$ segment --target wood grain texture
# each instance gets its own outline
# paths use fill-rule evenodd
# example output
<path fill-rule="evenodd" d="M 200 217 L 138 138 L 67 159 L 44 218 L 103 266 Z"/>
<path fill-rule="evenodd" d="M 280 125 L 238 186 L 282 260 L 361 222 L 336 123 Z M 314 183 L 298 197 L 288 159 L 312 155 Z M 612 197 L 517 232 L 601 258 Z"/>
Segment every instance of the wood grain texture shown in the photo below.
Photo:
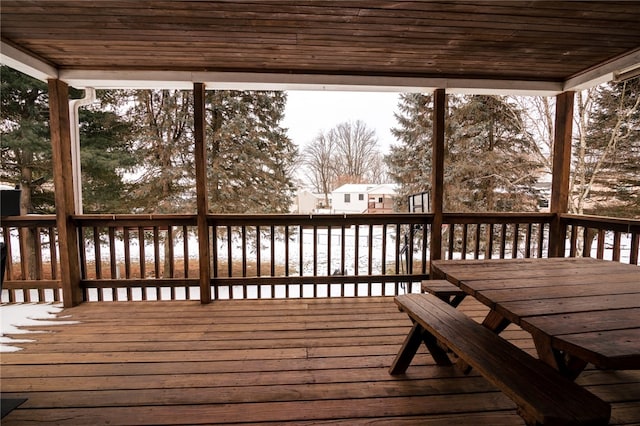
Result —
<path fill-rule="evenodd" d="M 607 424 L 610 414 L 609 405 L 562 376 L 555 370 L 531 356 L 476 322 L 457 309 L 430 294 L 409 294 L 396 297 L 395 302 L 415 322 L 413 330 L 421 326 L 429 335 L 438 339 L 469 365 L 476 369 L 490 382 L 497 386 L 518 405 L 520 413 L 528 424 L 555 424 L 560 425 Z M 397 358 L 408 357 L 405 351 L 401 351 Z M 396 373 L 402 373 L 408 364 L 403 364 L 404 369 Z"/>
<path fill-rule="evenodd" d="M 636 318 L 640 303 L 640 267 L 589 258 L 551 258 L 545 259 L 490 260 L 484 261 L 435 261 L 431 266 L 442 275 L 491 309 L 491 318 L 504 319 L 518 325 L 532 334 L 540 357 L 557 368 L 577 376 L 588 362 L 600 368 L 620 369 L 637 368 L 640 364 L 640 323 Z"/>
<path fill-rule="evenodd" d="M 581 72 L 639 48 L 640 3 L 636 2 L 489 2 L 383 2 L 267 1 L 263 2 L 247 1 L 228 2 L 216 1 L 103 1 L 91 4 L 75 1 L 42 1 L 5 0 L 2 6 L 1 25 L 2 39 L 62 69 L 107 70 L 165 70 L 354 75 L 411 77 L 468 78 L 561 82 Z"/>
<path fill-rule="evenodd" d="M 405 376 L 392 377 L 387 370 L 411 325 L 405 314 L 398 311 L 391 298 L 350 298 L 284 300 L 226 300 L 202 306 L 198 301 L 136 302 L 90 302 L 62 311 L 61 320 L 77 320 L 76 324 L 31 327 L 46 332 L 29 335 L 34 342 L 22 344 L 24 351 L 2 354 L 0 390 L 4 396 L 26 397 L 29 401 L 2 420 L 3 425 L 54 423 L 63 425 L 126 424 L 176 424 L 217 423 L 362 425 L 366 424 L 439 425 L 524 425 L 512 402 L 475 371 L 467 377 L 452 367 L 438 367 L 421 348 Z M 589 368 L 577 381 L 613 406 L 613 424 L 640 422 L 640 371 L 607 372 Z M 529 334 L 512 325 L 500 334 L 532 355 L 536 352 Z M 487 314 L 487 308 L 469 297 L 459 308 L 479 322 Z"/>

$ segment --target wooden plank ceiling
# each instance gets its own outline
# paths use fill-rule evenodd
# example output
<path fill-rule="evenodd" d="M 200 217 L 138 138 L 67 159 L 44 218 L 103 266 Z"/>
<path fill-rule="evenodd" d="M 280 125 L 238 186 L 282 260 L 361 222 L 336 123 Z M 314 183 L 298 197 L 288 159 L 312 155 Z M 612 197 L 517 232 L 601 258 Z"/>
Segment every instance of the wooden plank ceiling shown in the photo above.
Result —
<path fill-rule="evenodd" d="M 413 1 L 165 1 L 96 1 L 2 0 L 1 31 L 3 44 L 35 57 L 59 71 L 129 71 L 262 73 L 410 78 L 563 82 L 631 52 L 640 51 L 640 2 L 630 1 L 549 1 L 466 1 L 421 2 Z"/>

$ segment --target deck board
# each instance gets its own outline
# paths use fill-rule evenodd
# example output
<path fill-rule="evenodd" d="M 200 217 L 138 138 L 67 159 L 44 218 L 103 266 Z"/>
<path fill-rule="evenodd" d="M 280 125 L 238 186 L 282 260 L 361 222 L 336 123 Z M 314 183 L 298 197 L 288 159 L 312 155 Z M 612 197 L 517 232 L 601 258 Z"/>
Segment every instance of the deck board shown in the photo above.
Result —
<path fill-rule="evenodd" d="M 404 376 L 390 376 L 387 371 L 410 325 L 406 315 L 398 311 L 391 298 L 376 298 L 221 301 L 202 306 L 196 302 L 91 302 L 61 312 L 61 321 L 78 320 L 77 324 L 32 327 L 50 332 L 29 335 L 35 342 L 20 344 L 25 350 L 1 355 L 2 397 L 24 397 L 29 399 L 2 421 L 2 425 L 57 424 L 63 425 L 128 424 L 301 424 L 498 425 L 523 425 L 513 403 L 474 371 L 467 377 L 453 367 L 437 367 L 423 347 Z M 588 368 L 577 381 L 612 404 L 612 424 L 640 423 L 640 371 L 600 371 Z M 502 335 L 533 354 L 533 344 L 527 333 L 512 324 Z M 480 321 L 487 309 L 468 297 L 460 308 Z"/>

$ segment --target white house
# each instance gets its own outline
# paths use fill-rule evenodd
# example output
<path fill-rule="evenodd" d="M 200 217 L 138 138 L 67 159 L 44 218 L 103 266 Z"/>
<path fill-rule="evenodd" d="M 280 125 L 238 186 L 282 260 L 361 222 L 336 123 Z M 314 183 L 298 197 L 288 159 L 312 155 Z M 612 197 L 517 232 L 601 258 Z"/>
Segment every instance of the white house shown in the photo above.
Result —
<path fill-rule="evenodd" d="M 396 194 L 395 185 L 391 184 L 345 184 L 331 192 L 332 213 L 376 213 L 391 212 L 393 205 L 392 199 Z"/>
<path fill-rule="evenodd" d="M 396 190 L 397 186 L 394 184 L 381 184 L 371 188 L 368 192 L 368 206 L 367 213 L 389 213 L 393 212 L 394 203 L 394 199 L 397 194 Z"/>
<path fill-rule="evenodd" d="M 295 205 L 291 208 L 292 213 L 306 214 L 319 213 L 325 213 L 329 211 L 330 206 L 325 205 L 326 203 L 325 198 L 323 194 L 314 193 L 307 189 L 300 189 L 297 191 Z"/>

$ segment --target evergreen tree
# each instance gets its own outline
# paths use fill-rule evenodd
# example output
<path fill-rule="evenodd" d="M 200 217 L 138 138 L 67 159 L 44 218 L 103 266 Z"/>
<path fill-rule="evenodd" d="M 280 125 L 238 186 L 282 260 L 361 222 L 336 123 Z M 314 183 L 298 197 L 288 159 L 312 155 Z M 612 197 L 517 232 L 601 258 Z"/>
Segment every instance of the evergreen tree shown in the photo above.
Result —
<path fill-rule="evenodd" d="M 51 147 L 48 123 L 49 118 L 48 99 L 48 89 L 46 84 L 3 65 L 0 70 L 1 82 L 1 119 L 0 123 L 1 137 L 1 158 L 0 181 L 20 186 L 22 190 L 21 213 L 53 213 L 55 208 L 52 181 Z"/>
<path fill-rule="evenodd" d="M 191 91 L 171 90 L 137 90 L 132 93 L 128 117 L 137 128 L 137 140 L 135 146 L 140 163 L 136 173 L 137 177 L 132 184 L 132 196 L 136 203 L 134 212 L 156 213 L 161 214 L 195 212 L 195 186 L 193 123 L 193 97 Z"/>
<path fill-rule="evenodd" d="M 292 179 L 293 169 L 297 156 L 297 149 L 281 126 L 287 95 L 283 92 L 257 91 L 212 91 L 206 93 L 208 151 L 209 155 L 208 179 L 210 202 L 210 210 L 217 213 L 286 213 L 290 209 L 294 188 Z"/>
<path fill-rule="evenodd" d="M 580 122 L 580 136 L 577 140 L 574 182 L 573 204 L 580 214 L 584 211 L 595 214 L 629 217 L 640 217 L 640 77 L 625 82 L 606 84 L 593 89 L 579 97 L 583 116 Z"/>
<path fill-rule="evenodd" d="M 449 96 L 445 134 L 445 209 L 449 211 L 526 211 L 535 209 L 536 198 L 531 188 L 536 179 L 540 165 L 532 154 L 535 147 L 530 136 L 523 133 L 524 126 L 520 110 L 505 98 L 493 96 Z M 393 147 L 387 158 L 391 175 L 401 186 L 399 193 L 402 203 L 406 205 L 406 196 L 430 190 L 431 176 L 432 129 L 432 103 L 430 95 L 406 94 L 401 96 L 400 113 L 395 115 L 400 126 L 391 131 L 403 144 Z"/>
<path fill-rule="evenodd" d="M 105 111 L 95 107 L 80 109 L 80 127 L 83 209 L 84 213 L 129 213 L 132 208 L 132 201 L 130 193 L 130 186 L 125 180 L 125 173 L 132 171 L 137 164 L 138 158 L 134 150 L 134 137 L 133 126 L 122 120 L 114 111 Z M 108 106 L 103 101 L 104 108 Z"/>
<path fill-rule="evenodd" d="M 536 198 L 532 188 L 538 177 L 536 173 L 542 165 L 534 159 L 535 145 L 530 137 L 523 134 L 522 116 L 521 111 L 504 97 L 494 96 L 465 96 L 451 99 L 449 120 L 453 123 L 452 130 L 447 138 L 445 158 L 445 209 L 452 211 L 533 211 L 536 206 Z"/>
<path fill-rule="evenodd" d="M 2 85 L 2 115 L 1 119 L 2 141 L 2 167 L 0 171 L 0 181 L 20 185 L 22 192 L 22 213 L 53 213 L 55 209 L 53 186 L 51 145 L 48 122 L 49 118 L 48 93 L 47 85 L 8 67 L 1 67 Z M 103 111 L 94 107 L 81 108 L 80 113 L 80 133 L 84 210 L 88 212 L 120 212 L 128 210 L 122 208 L 123 195 L 126 191 L 123 181 L 123 173 L 132 167 L 134 161 L 131 150 L 131 128 L 115 113 L 110 92 L 101 91 Z M 70 88 L 70 97 L 80 98 L 83 92 Z"/>
<path fill-rule="evenodd" d="M 432 127 L 432 115 L 433 109 L 432 96 L 418 93 L 406 93 L 400 95 L 399 112 L 394 114 L 399 126 L 390 130 L 395 138 L 401 142 L 399 145 L 393 145 L 385 159 L 389 171 L 389 175 L 396 183 L 400 184 L 396 200 L 397 208 L 402 211 L 408 211 L 407 199 L 409 195 L 430 191 L 431 187 Z"/>

